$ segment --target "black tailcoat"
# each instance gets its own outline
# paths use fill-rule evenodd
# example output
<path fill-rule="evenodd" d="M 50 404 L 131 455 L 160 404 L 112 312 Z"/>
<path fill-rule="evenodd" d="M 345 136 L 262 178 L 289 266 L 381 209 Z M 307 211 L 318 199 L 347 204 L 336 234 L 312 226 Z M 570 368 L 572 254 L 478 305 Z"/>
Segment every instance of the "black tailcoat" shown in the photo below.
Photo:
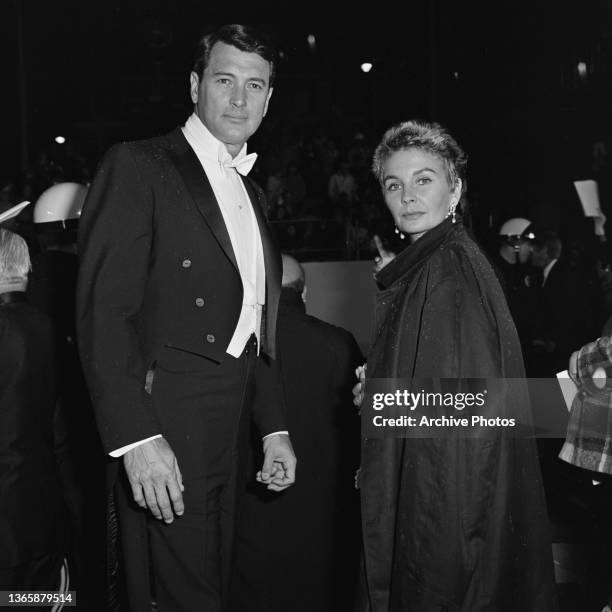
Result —
<path fill-rule="evenodd" d="M 107 452 L 160 433 L 160 426 L 144 388 L 146 373 L 162 352 L 171 358 L 187 353 L 220 362 L 224 359 L 240 313 L 243 289 L 228 233 L 211 187 L 199 161 L 180 130 L 176 130 L 164 137 L 118 145 L 109 151 L 102 162 L 85 203 L 79 229 L 80 268 L 77 295 L 77 322 L 81 357 L 93 400 L 103 444 Z M 244 180 L 257 218 L 262 239 L 266 272 L 266 302 L 262 351 L 271 357 L 275 357 L 275 329 L 280 289 L 281 262 L 263 214 L 263 193 L 254 183 Z M 258 424 L 264 433 L 284 427 L 284 419 L 279 402 L 273 402 L 258 417 Z"/>

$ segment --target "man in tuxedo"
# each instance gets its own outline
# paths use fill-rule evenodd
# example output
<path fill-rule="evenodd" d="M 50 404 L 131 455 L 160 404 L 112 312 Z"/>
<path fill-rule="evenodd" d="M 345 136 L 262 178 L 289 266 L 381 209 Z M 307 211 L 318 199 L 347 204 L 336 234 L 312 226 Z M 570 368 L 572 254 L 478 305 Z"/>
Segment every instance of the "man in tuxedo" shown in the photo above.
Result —
<path fill-rule="evenodd" d="M 120 471 L 115 490 L 131 612 L 149 610 L 153 599 L 160 611 L 220 610 L 224 604 L 232 558 L 232 538 L 237 494 L 243 470 L 252 400 L 256 391 L 260 400 L 253 416 L 263 441 L 264 462 L 256 478 L 270 490 L 281 491 L 294 482 L 295 458 L 287 432 L 276 365 L 275 336 L 281 276 L 281 262 L 264 217 L 264 198 L 261 189 L 246 177 L 256 155 L 246 155 L 246 141 L 255 132 L 267 110 L 275 73 L 275 56 L 269 45 L 250 27 L 229 24 L 202 38 L 189 84 L 195 111 L 183 126 L 160 138 L 114 146 L 103 160 L 87 197 L 80 223 L 79 251 L 81 255 L 77 296 L 77 317 L 80 351 L 104 447 L 111 456 L 123 456 L 124 471 Z"/>

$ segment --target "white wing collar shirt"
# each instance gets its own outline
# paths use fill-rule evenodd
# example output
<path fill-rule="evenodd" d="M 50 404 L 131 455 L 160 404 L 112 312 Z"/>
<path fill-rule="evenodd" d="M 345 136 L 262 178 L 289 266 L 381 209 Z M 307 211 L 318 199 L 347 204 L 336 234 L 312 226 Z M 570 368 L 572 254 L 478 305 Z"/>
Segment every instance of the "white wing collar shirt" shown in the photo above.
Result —
<path fill-rule="evenodd" d="M 237 325 L 226 351 L 234 357 L 239 357 L 243 351 L 250 336 L 256 334 L 259 351 L 262 310 L 265 303 L 265 270 L 262 244 L 258 226 L 250 199 L 240 176 L 248 174 L 256 159 L 257 154 L 246 155 L 247 147 L 246 143 L 236 157 L 232 158 L 223 143 L 214 137 L 194 112 L 188 119 L 182 129 L 184 136 L 196 154 L 208 178 L 220 208 L 229 235 L 243 286 L 243 302 Z M 159 434 L 110 452 L 111 456 L 118 457 L 143 443 L 162 436 Z"/>
<path fill-rule="evenodd" d="M 250 200 L 239 173 L 246 175 L 255 162 L 256 154 L 246 155 L 247 143 L 233 159 L 222 142 L 215 138 L 196 115 L 192 113 L 183 128 L 183 132 L 188 142 L 195 152 L 209 180 L 218 203 L 230 238 L 243 286 L 243 304 L 237 325 L 226 352 L 235 357 L 239 357 L 252 333 L 256 334 L 259 343 L 262 309 L 265 302 L 265 271 L 262 245 L 258 226 Z"/>

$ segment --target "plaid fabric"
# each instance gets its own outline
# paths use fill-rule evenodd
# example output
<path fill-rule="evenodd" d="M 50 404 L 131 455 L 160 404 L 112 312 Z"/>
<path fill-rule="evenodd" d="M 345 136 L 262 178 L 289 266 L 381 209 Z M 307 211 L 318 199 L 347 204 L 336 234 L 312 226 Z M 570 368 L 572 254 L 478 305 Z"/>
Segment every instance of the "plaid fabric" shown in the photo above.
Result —
<path fill-rule="evenodd" d="M 612 474 L 612 336 L 606 336 L 584 346 L 579 352 L 577 364 L 579 385 L 577 393 L 572 404 L 565 443 L 559 455 L 562 460 L 582 468 L 602 473 Z M 593 374 L 601 369 L 606 372 L 605 384 L 602 378 L 597 379 L 602 388 L 594 382 Z"/>

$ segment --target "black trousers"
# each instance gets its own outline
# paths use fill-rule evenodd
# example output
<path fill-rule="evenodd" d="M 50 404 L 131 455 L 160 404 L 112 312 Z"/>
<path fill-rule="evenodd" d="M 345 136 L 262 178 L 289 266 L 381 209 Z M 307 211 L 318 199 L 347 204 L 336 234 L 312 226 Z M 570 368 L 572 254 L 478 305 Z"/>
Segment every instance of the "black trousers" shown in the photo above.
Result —
<path fill-rule="evenodd" d="M 251 405 L 253 400 L 256 345 L 253 336 L 239 359 L 229 356 L 220 364 L 196 356 L 167 349 L 157 362 L 151 392 L 154 407 L 162 425 L 163 435 L 174 451 L 183 477 L 185 513 L 168 526 L 136 506 L 123 469 L 118 483 L 117 500 L 123 556 L 131 612 L 150 612 L 152 600 L 156 601 L 158 612 L 217 612 L 224 608 L 232 563 L 237 497 L 244 481 Z"/>

